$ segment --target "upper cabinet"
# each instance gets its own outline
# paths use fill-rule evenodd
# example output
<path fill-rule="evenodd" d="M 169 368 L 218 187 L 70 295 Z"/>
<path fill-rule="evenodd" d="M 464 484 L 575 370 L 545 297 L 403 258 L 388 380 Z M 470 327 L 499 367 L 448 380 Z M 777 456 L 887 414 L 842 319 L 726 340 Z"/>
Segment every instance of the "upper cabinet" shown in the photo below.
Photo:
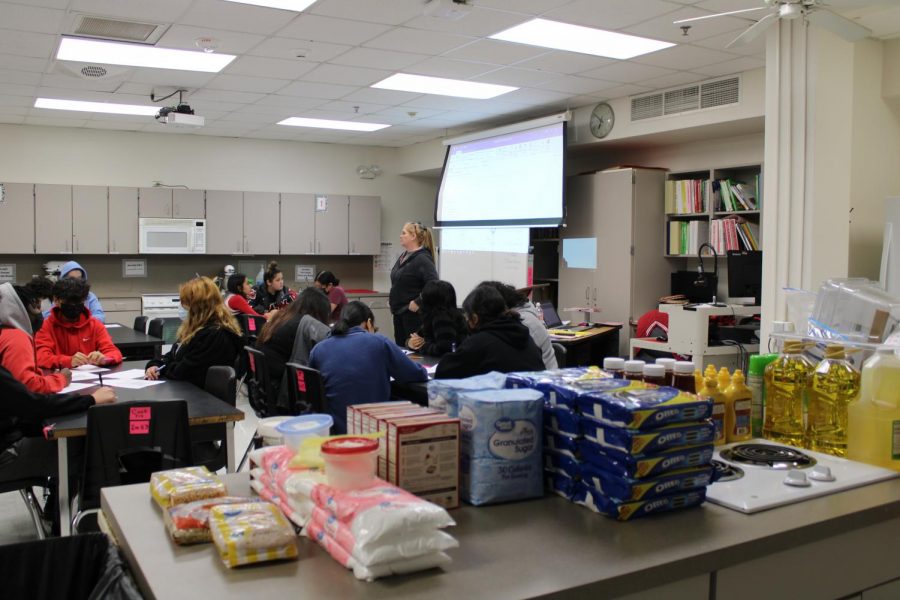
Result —
<path fill-rule="evenodd" d="M 172 190 L 169 188 L 139 188 L 139 218 L 172 218 Z"/>
<path fill-rule="evenodd" d="M 37 254 L 73 254 L 72 239 L 72 186 L 65 185 L 37 184 L 35 188 L 35 220 L 37 224 L 35 228 L 35 249 Z"/>
<path fill-rule="evenodd" d="M 276 255 L 279 251 L 279 194 L 274 192 L 243 192 L 243 226 L 244 254 L 267 255 Z"/>
<path fill-rule="evenodd" d="M 35 239 L 34 216 L 34 184 L 4 183 L 5 194 L 3 200 L 0 204 L 0 254 L 34 254 Z"/>
<path fill-rule="evenodd" d="M 205 195 L 203 190 L 191 190 L 175 188 L 154 187 L 156 188 L 140 188 L 139 193 L 139 218 L 205 218 L 206 214 L 205 205 Z"/>
<path fill-rule="evenodd" d="M 348 196 L 334 195 L 325 195 L 317 194 L 315 210 L 316 254 L 325 255 L 346 255 L 349 251 L 349 238 L 348 223 L 349 201 Z"/>
<path fill-rule="evenodd" d="M 381 222 L 381 205 L 379 197 L 371 196 L 349 196 L 349 203 L 349 255 L 376 255 L 380 253 Z"/>
<path fill-rule="evenodd" d="M 187 218 L 202 219 L 206 217 L 205 194 L 203 190 L 197 190 L 179 189 L 177 188 L 172 190 L 172 216 L 175 218 Z"/>
<path fill-rule="evenodd" d="M 244 216 L 243 205 L 243 193 L 236 191 L 226 191 L 210 190 L 206 192 L 207 200 L 207 254 L 244 254 L 243 223 Z"/>
<path fill-rule="evenodd" d="M 131 187 L 109 187 L 109 254 L 134 254 L 139 252 L 138 233 L 138 189 Z"/>
<path fill-rule="evenodd" d="M 281 195 L 280 212 L 280 253 L 284 255 L 298 255 L 315 254 L 315 221 L 314 217 L 315 203 L 315 194 L 286 193 Z"/>
<path fill-rule="evenodd" d="M 76 254 L 108 254 L 109 227 L 108 216 L 108 188 L 104 186 L 72 186 L 72 246 Z"/>

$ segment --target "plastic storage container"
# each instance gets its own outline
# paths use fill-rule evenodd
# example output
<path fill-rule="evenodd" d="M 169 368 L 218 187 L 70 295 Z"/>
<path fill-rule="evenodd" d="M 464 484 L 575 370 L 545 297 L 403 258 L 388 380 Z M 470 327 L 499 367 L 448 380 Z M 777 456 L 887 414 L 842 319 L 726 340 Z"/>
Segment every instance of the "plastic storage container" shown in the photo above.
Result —
<path fill-rule="evenodd" d="M 296 451 L 298 451 L 303 439 L 309 437 L 328 436 L 334 419 L 329 415 L 323 414 L 310 414 L 297 417 L 291 418 L 283 422 L 276 427 L 277 432 L 283 436 L 285 445 Z"/>
<path fill-rule="evenodd" d="M 378 449 L 379 445 L 377 440 L 359 437 L 345 437 L 325 442 L 321 448 L 321 453 L 325 463 L 325 470 L 329 485 L 339 490 L 363 489 L 371 486 L 375 481 Z"/>
<path fill-rule="evenodd" d="M 612 374 L 614 378 L 623 379 L 625 370 L 625 361 L 623 358 L 613 357 L 605 357 L 603 363 L 603 369 Z"/>
<path fill-rule="evenodd" d="M 293 417 L 289 416 L 276 416 L 259 420 L 257 429 L 260 436 L 262 437 L 264 446 L 273 446 L 280 445 L 284 443 L 282 434 L 277 431 L 277 426 Z"/>

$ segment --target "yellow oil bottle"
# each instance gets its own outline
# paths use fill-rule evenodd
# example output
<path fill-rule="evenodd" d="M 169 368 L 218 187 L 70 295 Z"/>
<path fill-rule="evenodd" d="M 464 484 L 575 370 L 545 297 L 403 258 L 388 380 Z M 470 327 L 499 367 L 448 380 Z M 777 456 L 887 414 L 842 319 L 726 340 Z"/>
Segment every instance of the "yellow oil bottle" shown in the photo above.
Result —
<path fill-rule="evenodd" d="M 824 358 L 816 367 L 810 381 L 806 433 L 806 447 L 812 450 L 845 457 L 847 448 L 847 425 L 849 404 L 859 399 L 861 375 L 846 358 L 844 349 L 841 345 L 829 344 L 826 348 Z"/>
<path fill-rule="evenodd" d="M 722 367 L 718 372 L 717 376 L 718 388 L 723 394 L 731 384 L 731 375 L 726 367 Z"/>
<path fill-rule="evenodd" d="M 746 385 L 743 373 L 740 369 L 736 369 L 731 379 L 731 383 L 724 392 L 725 406 L 725 431 L 727 443 L 745 441 L 752 437 L 751 419 L 753 391 Z"/>
<path fill-rule="evenodd" d="M 704 380 L 704 385 L 702 389 L 697 395 L 701 398 L 707 398 L 713 401 L 712 420 L 715 426 L 715 432 L 714 445 L 721 445 L 726 443 L 725 418 L 725 396 L 718 388 L 718 382 L 716 377 L 706 377 Z"/>
<path fill-rule="evenodd" d="M 860 399 L 850 404 L 848 412 L 847 458 L 895 470 L 900 472 L 900 359 L 891 347 L 882 347 L 864 363 L 862 371 Z"/>
<path fill-rule="evenodd" d="M 763 436 L 769 440 L 794 446 L 802 446 L 805 438 L 804 413 L 804 404 L 810 377 L 815 367 L 803 354 L 803 345 L 801 341 L 789 340 L 784 343 L 783 353 L 774 361 L 767 365 L 765 371 L 765 395 L 766 401 L 764 411 Z"/>

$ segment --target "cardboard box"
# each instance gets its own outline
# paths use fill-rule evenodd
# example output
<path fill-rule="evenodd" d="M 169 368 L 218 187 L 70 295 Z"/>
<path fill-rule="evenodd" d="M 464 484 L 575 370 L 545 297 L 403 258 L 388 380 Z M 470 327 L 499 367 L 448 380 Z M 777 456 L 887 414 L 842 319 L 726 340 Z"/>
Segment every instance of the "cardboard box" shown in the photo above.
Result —
<path fill-rule="evenodd" d="M 393 410 L 380 411 L 374 414 L 368 414 L 369 424 L 373 431 L 385 434 L 379 440 L 379 449 L 377 461 L 377 475 L 384 479 L 388 479 L 387 464 L 387 447 L 388 423 L 396 421 L 434 415 L 444 415 L 443 411 L 419 406 L 413 408 L 405 407 L 397 407 Z"/>
<path fill-rule="evenodd" d="M 404 418 L 388 421 L 388 481 L 422 498 L 446 508 L 455 508 L 459 506 L 460 420 L 440 414 L 409 418 Z"/>
<path fill-rule="evenodd" d="M 409 401 L 391 401 L 387 402 L 367 403 L 347 406 L 347 428 L 348 434 L 362 434 L 361 426 L 362 412 L 370 408 L 403 405 L 414 405 Z"/>

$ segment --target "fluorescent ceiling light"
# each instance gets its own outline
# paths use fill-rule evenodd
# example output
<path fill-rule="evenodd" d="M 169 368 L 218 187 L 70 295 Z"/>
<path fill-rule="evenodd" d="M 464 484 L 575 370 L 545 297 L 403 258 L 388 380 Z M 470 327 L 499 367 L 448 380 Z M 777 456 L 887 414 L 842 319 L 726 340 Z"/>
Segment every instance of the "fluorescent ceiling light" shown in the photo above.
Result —
<path fill-rule="evenodd" d="M 150 106 L 83 101 L 59 99 L 41 98 L 37 98 L 33 107 L 37 108 L 89 112 L 128 115 L 154 116 L 159 112 L 159 108 L 155 106 Z"/>
<path fill-rule="evenodd" d="M 56 58 L 60 60 L 118 65 L 216 73 L 220 71 L 234 59 L 234 55 L 172 49 L 134 44 L 77 38 L 63 37 Z"/>
<path fill-rule="evenodd" d="M 618 59 L 627 59 L 673 46 L 676 44 L 651 39 L 537 18 L 490 36 L 494 39 Z"/>
<path fill-rule="evenodd" d="M 227 1 L 244 4 L 301 12 L 314 3 L 317 0 L 227 0 Z"/>
<path fill-rule="evenodd" d="M 391 126 L 386 124 L 359 122 L 355 121 L 344 121 L 294 117 L 281 120 L 278 125 L 331 129 L 371 132 Z"/>
<path fill-rule="evenodd" d="M 493 98 L 518 89 L 517 87 L 427 76 L 398 73 L 372 85 L 371 88 L 376 88 L 459 97 L 478 99 L 486 99 Z"/>

